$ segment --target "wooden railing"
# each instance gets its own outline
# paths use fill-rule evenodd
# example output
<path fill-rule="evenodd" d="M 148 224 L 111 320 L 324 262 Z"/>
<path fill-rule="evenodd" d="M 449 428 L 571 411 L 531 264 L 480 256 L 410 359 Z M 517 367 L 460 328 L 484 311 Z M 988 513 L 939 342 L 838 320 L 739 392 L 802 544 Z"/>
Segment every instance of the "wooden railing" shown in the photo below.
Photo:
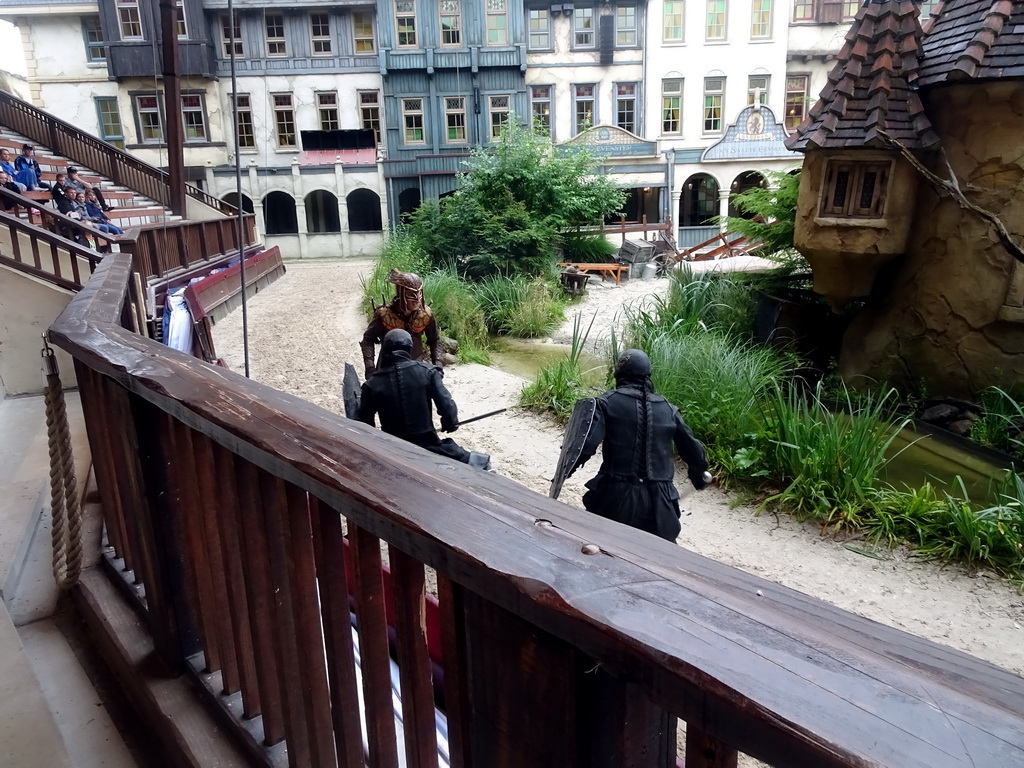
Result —
<path fill-rule="evenodd" d="M 179 221 L 148 225 L 131 230 L 132 239 L 120 243 L 121 252 L 131 253 L 135 260 L 135 267 L 145 280 L 151 276 L 164 276 L 216 255 L 237 252 L 238 228 L 237 217 L 203 221 Z M 243 214 L 244 250 L 257 243 L 254 214 Z"/>
<path fill-rule="evenodd" d="M 757 244 L 745 235 L 734 232 L 719 232 L 702 242 L 680 251 L 675 258 L 676 261 L 685 260 L 715 260 L 721 258 L 748 253 L 750 248 Z M 761 221 L 761 216 L 754 217 L 754 221 Z M 700 253 L 705 249 L 711 249 Z"/>
<path fill-rule="evenodd" d="M 63 288 L 74 291 L 80 290 L 88 280 L 103 255 L 94 250 L 34 224 L 27 218 L 21 218 L 11 213 L 4 213 L 0 205 L 0 263 L 14 269 L 48 281 Z M 56 214 L 69 229 L 81 226 L 78 222 Z M 0 189 L 0 195 L 9 194 L 6 190 Z"/>
<path fill-rule="evenodd" d="M 637 531 L 552 501 L 502 477 L 448 461 L 294 397 L 161 346 L 122 328 L 131 260 L 117 253 L 108 257 L 50 330 L 51 339 L 74 357 L 109 544 L 109 563 L 134 593 L 160 658 L 193 678 L 222 709 L 257 766 L 395 767 L 402 749 L 408 767 L 437 767 L 436 705 L 447 719 L 451 766 L 458 768 L 666 768 L 675 762 L 677 717 L 686 721 L 686 768 L 736 765 L 737 748 L 777 766 L 890 766 L 907 768 L 1024 765 L 1024 679 L 960 652 L 890 629 Z M 431 675 L 425 593 L 437 591 L 444 681 Z M 390 674 L 392 658 L 400 669 L 402 738 L 396 730 Z M 382 556 L 391 562 L 390 598 L 382 582 Z"/>
<path fill-rule="evenodd" d="M 115 183 L 136 191 L 166 207 L 171 205 L 168 173 L 149 164 L 4 91 L 0 91 L 0 123 L 46 147 L 53 153 L 64 156 L 110 179 Z M 191 185 L 186 185 L 187 195 L 214 209 L 230 215 L 237 213 L 235 207 Z"/>

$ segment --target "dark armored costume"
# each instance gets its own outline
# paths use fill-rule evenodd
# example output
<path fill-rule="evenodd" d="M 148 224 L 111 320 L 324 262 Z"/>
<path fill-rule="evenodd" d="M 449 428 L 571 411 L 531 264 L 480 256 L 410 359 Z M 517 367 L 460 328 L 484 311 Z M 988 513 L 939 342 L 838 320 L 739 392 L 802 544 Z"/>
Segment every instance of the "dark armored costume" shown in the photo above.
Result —
<path fill-rule="evenodd" d="M 468 451 L 449 438 L 439 439 L 434 427 L 432 409 L 436 406 L 444 432 L 454 432 L 458 427 L 458 416 L 456 403 L 443 383 L 441 371 L 436 367 L 412 359 L 413 339 L 407 331 L 395 328 L 387 333 L 383 340 L 380 366 L 363 384 L 356 418 L 372 426 L 379 415 L 382 431 L 413 443 L 432 452 L 485 469 L 489 469 L 489 455 Z"/>
<path fill-rule="evenodd" d="M 588 511 L 674 541 L 680 533 L 679 494 L 673 483 L 674 470 L 673 443 L 687 466 L 688 477 L 696 489 L 706 486 L 708 465 L 704 448 L 683 420 L 677 408 L 660 395 L 655 394 L 650 380 L 651 364 L 647 355 L 639 350 L 627 350 L 620 358 L 615 371 L 617 388 L 607 392 L 597 400 L 593 422 L 576 467 L 581 466 L 602 446 L 603 461 L 597 475 L 587 483 L 583 503 Z"/>
<path fill-rule="evenodd" d="M 425 353 L 422 340 L 425 335 L 430 354 L 430 361 L 436 366 L 441 366 L 438 328 L 431 311 L 424 303 L 422 278 L 412 273 L 405 273 L 392 269 L 387 279 L 396 286 L 396 297 L 388 304 L 377 307 L 360 343 L 364 365 L 364 377 L 368 381 L 383 357 L 383 347 L 375 365 L 374 360 L 374 344 L 381 344 L 385 334 L 394 329 L 404 329 L 410 333 L 412 340 L 411 356 L 413 360 L 423 360 Z"/>

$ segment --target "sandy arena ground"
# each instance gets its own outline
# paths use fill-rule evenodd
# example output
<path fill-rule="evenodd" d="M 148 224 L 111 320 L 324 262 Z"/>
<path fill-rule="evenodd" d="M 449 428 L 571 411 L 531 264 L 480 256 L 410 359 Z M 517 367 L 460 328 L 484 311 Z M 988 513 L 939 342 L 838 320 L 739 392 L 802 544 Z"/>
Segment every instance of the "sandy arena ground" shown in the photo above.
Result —
<path fill-rule="evenodd" d="M 1024 597 L 1001 578 L 985 572 L 968 574 L 958 567 L 921 562 L 900 551 L 880 554 L 880 560 L 852 551 L 841 541 L 820 537 L 818 528 L 766 513 L 758 517 L 750 506 L 732 506 L 734 498 L 717 488 L 696 493 L 688 486 L 680 485 L 684 510 L 679 544 L 712 558 L 814 596 L 861 615 L 969 653 L 1024 675 Z M 344 363 L 349 360 L 363 374 L 358 342 L 366 324 L 359 311 L 361 276 L 372 268 L 368 261 L 289 263 L 287 274 L 248 302 L 251 374 L 253 378 L 341 414 L 341 383 Z M 464 418 L 508 405 L 510 412 L 461 428 L 454 437 L 466 448 L 491 453 L 496 471 L 545 495 L 560 448 L 562 431 L 552 420 L 513 408 L 524 380 L 499 370 L 479 365 L 459 365 L 446 369 L 445 380 Z M 643 300 L 650 293 L 666 290 L 667 280 L 635 281 L 617 287 L 610 283 L 592 285 L 584 302 L 572 310 L 584 313 L 585 323 L 596 313 L 592 343 L 603 340 L 624 303 Z M 215 326 L 216 348 L 234 370 L 242 371 L 241 310 L 237 310 Z M 583 482 L 596 472 L 596 458 L 569 480 L 560 499 L 579 508 Z M 552 338 L 562 344 L 571 339 L 572 317 Z"/>

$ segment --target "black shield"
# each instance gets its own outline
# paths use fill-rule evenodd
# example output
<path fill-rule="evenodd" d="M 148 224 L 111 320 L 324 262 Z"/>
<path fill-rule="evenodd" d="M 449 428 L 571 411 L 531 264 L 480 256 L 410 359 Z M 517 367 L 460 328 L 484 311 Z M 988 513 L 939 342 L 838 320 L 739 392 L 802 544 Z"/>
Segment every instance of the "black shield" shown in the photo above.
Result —
<path fill-rule="evenodd" d="M 564 482 L 569 475 L 576 467 L 592 425 L 596 408 L 596 398 L 582 398 L 576 402 L 568 423 L 566 429 L 556 470 L 549 491 L 549 497 L 557 498 Z"/>
<path fill-rule="evenodd" d="M 343 380 L 343 399 L 346 417 L 352 419 L 356 418 L 356 414 L 359 406 L 360 400 L 361 386 L 358 376 L 354 367 L 351 363 L 345 363 L 345 368 Z"/>

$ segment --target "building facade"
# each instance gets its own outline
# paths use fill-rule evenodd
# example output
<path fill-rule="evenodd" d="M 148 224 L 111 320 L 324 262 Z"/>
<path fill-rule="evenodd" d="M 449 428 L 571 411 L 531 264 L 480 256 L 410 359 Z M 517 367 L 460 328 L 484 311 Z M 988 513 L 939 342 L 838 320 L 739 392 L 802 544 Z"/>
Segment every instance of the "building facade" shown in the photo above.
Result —
<path fill-rule="evenodd" d="M 224 199 L 236 201 L 236 159 L 241 171 L 242 205 L 255 211 L 262 231 L 290 257 L 363 255 L 377 252 L 387 229 L 420 203 L 450 193 L 471 149 L 495 142 L 508 119 L 547 130 L 556 144 L 585 144 L 600 158 L 604 172 L 630 193 L 623 213 L 628 221 L 668 222 L 680 248 L 698 243 L 718 231 L 710 218 L 730 212 L 731 194 L 764 182 L 763 171 L 799 168 L 801 157 L 785 148 L 781 139 L 800 122 L 831 67 L 858 3 L 793 0 L 791 7 L 768 0 L 642 0 L 602 3 L 561 3 L 503 0 L 379 0 L 375 3 L 309 1 L 296 5 L 269 0 L 236 3 L 234 20 L 228 17 L 226 0 L 176 0 L 176 17 L 181 66 L 181 116 L 189 181 Z M 35 104 L 157 165 L 167 164 L 158 4 L 139 0 L 5 0 L 0 16 L 20 26 Z"/>

